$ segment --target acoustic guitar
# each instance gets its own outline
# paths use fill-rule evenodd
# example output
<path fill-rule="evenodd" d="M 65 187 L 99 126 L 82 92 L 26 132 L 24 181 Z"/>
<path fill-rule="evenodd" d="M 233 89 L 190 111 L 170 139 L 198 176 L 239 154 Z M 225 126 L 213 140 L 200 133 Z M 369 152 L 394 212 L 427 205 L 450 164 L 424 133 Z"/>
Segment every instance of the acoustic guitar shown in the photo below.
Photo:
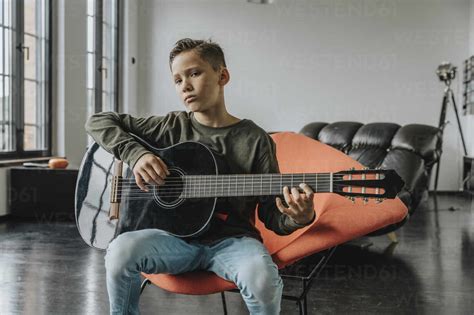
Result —
<path fill-rule="evenodd" d="M 197 237 L 207 229 L 219 201 L 225 198 L 243 197 L 274 196 L 282 195 L 283 186 L 296 187 L 301 183 L 307 183 L 315 193 L 335 193 L 351 199 L 362 197 L 366 203 L 370 198 L 380 202 L 388 198 L 394 198 L 404 185 L 403 181 L 394 170 L 372 169 L 357 170 L 353 169 L 332 173 L 266 174 L 228 174 L 224 160 L 204 144 L 197 142 L 184 142 L 165 148 L 157 148 L 136 136 L 130 134 L 139 142 L 154 154 L 160 157 L 168 167 L 170 175 L 166 177 L 164 185 L 147 185 L 148 192 L 143 191 L 137 186 L 131 169 L 95 143 L 89 147 L 81 163 L 76 187 L 75 210 L 76 224 L 82 238 L 88 245 L 98 249 L 105 249 L 112 240 L 123 232 L 149 228 L 156 228 L 164 230 L 175 236 L 183 238 Z"/>

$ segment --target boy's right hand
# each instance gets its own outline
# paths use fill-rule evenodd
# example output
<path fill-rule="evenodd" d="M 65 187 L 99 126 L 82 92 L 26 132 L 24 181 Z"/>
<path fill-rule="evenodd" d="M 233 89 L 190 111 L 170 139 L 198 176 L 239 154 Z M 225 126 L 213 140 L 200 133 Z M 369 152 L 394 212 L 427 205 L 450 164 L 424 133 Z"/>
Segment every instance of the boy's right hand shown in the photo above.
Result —
<path fill-rule="evenodd" d="M 141 190 L 148 192 L 145 182 L 151 185 L 155 184 L 158 185 L 163 185 L 165 177 L 170 174 L 166 165 L 160 158 L 151 153 L 147 153 L 142 156 L 136 163 L 133 169 L 133 173 L 135 177 L 136 184 L 140 187 Z"/>

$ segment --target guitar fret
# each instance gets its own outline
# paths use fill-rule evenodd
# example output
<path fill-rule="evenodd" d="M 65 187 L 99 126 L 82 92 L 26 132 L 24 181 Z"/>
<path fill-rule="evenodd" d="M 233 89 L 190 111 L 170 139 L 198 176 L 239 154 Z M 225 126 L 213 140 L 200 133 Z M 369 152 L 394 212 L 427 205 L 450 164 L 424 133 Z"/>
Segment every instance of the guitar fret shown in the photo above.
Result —
<path fill-rule="evenodd" d="M 225 195 L 224 194 L 224 181 L 221 177 L 221 196 Z"/>
<path fill-rule="evenodd" d="M 273 176 L 274 175 L 270 174 L 270 190 L 269 188 L 270 192 L 270 195 L 272 195 L 272 180 Z"/>
<path fill-rule="evenodd" d="M 315 189 L 317 193 L 318 190 L 318 175 L 316 172 L 315 177 Z"/>
<path fill-rule="evenodd" d="M 333 190 L 333 174 L 331 171 L 330 176 L 330 191 L 332 194 Z"/>

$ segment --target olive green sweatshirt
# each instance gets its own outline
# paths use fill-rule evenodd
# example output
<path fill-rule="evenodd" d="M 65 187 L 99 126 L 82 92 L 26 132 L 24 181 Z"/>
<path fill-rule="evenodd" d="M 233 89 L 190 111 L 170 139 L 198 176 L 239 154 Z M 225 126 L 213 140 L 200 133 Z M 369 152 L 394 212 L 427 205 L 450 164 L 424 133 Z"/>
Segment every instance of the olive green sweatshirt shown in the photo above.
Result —
<path fill-rule="evenodd" d="M 86 130 L 101 147 L 129 165 L 132 169 L 139 158 L 150 151 L 132 138 L 129 133 L 133 133 L 156 147 L 163 148 L 185 141 L 194 141 L 203 143 L 225 159 L 230 174 L 248 174 L 279 173 L 279 167 L 276 159 L 275 144 L 271 137 L 251 120 L 243 119 L 233 125 L 215 128 L 203 125 L 196 120 L 192 112 L 175 111 L 163 116 L 152 116 L 144 118 L 139 118 L 126 114 L 121 114 L 113 112 L 103 112 L 92 115 L 85 124 Z M 295 223 L 292 219 L 280 212 L 275 203 L 275 196 L 225 198 L 225 203 L 215 210 L 215 214 L 210 223 L 209 229 L 198 238 L 203 242 L 214 242 L 228 237 L 243 236 L 250 236 L 261 240 L 258 230 L 254 227 L 255 209 L 259 202 L 258 216 L 267 228 L 280 235 L 286 235 L 304 226 Z"/>

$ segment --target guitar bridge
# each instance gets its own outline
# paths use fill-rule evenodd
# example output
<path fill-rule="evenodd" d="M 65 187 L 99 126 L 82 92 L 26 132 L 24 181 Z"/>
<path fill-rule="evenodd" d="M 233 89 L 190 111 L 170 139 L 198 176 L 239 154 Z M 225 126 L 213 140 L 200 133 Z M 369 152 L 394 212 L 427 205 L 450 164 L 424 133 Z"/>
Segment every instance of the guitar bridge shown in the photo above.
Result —
<path fill-rule="evenodd" d="M 114 220 L 119 218 L 119 211 L 121 199 L 120 183 L 122 179 L 123 162 L 118 159 L 115 163 L 114 175 L 112 178 L 111 184 L 110 203 L 109 216 L 109 220 Z"/>

